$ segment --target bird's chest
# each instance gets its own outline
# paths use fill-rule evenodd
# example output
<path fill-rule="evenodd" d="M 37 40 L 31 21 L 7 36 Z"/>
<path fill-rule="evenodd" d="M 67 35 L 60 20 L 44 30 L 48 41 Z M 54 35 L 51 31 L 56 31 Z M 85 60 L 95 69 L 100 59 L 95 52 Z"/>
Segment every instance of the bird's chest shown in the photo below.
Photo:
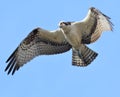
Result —
<path fill-rule="evenodd" d="M 66 39 L 74 48 L 79 48 L 79 46 L 81 43 L 81 38 L 79 37 L 81 37 L 75 30 L 73 31 L 67 32 L 63 32 Z"/>

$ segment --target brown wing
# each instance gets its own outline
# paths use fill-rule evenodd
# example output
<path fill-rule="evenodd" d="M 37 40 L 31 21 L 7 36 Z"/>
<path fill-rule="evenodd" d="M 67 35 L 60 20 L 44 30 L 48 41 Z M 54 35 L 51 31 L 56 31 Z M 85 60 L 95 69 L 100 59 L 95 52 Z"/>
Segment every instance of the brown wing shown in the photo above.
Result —
<path fill-rule="evenodd" d="M 13 74 L 14 74 L 16 70 L 17 70 L 26 63 L 34 58 L 39 55 L 46 55 L 57 54 L 65 52 L 71 49 L 71 45 L 68 44 L 65 39 L 61 31 L 59 30 L 54 31 L 50 33 L 49 31 L 39 28 L 35 29 L 20 43 L 20 44 L 17 48 L 8 59 L 6 62 L 8 63 L 8 64 L 5 70 L 6 72 L 8 69 L 8 75 L 11 71 L 13 76 Z"/>
<path fill-rule="evenodd" d="M 76 23 L 80 29 L 82 34 L 82 43 L 87 44 L 89 44 L 95 42 L 101 35 L 103 31 L 110 31 L 114 28 L 111 26 L 113 26 L 112 22 L 111 22 L 109 17 L 104 14 L 97 9 L 93 7 L 92 6 L 89 10 L 87 15 L 83 21 L 81 22 Z"/>
<path fill-rule="evenodd" d="M 97 21 L 97 25 L 95 30 L 91 36 L 91 43 L 96 41 L 101 35 L 103 31 L 112 31 L 113 29 L 113 25 L 111 21 L 109 20 L 112 19 L 98 10 L 94 8 L 91 8 L 92 12 L 95 14 L 96 14 Z"/>

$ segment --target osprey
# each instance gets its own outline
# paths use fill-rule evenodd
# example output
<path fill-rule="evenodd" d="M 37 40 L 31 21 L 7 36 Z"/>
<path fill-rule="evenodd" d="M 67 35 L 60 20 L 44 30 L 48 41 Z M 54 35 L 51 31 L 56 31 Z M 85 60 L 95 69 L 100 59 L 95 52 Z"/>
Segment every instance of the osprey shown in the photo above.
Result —
<path fill-rule="evenodd" d="M 112 23 L 110 20 L 110 18 L 97 9 L 93 7 L 90 7 L 87 15 L 82 21 L 74 22 L 61 22 L 59 23 L 59 27 L 57 30 L 53 31 L 49 31 L 41 28 L 37 28 L 32 31 L 31 32 L 20 44 L 7 60 L 6 63 L 8 63 L 7 68 L 6 66 L 5 71 L 8 71 L 8 75 L 11 71 L 12 73 L 12 75 L 22 66 L 34 58 L 39 55 L 47 55 L 58 54 L 63 53 L 71 49 L 72 49 L 72 65 L 79 66 L 86 66 L 89 64 L 97 57 L 98 53 L 97 53 L 86 46 L 88 44 L 90 44 L 98 40 L 101 35 L 103 31 L 112 31 Z"/>

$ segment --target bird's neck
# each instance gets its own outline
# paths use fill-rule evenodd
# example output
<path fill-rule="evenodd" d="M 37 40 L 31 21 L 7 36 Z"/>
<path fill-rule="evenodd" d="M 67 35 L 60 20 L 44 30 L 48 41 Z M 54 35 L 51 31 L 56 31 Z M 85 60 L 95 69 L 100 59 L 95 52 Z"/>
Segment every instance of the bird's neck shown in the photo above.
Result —
<path fill-rule="evenodd" d="M 63 27 L 65 28 L 61 28 L 61 30 L 64 34 L 68 34 L 70 31 L 71 30 L 70 27 Z"/>

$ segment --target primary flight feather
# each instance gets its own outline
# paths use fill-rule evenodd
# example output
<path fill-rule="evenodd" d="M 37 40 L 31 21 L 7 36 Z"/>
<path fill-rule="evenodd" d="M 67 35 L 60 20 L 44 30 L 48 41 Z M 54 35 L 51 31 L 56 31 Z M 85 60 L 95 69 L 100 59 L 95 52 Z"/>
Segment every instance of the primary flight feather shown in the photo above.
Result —
<path fill-rule="evenodd" d="M 93 7 L 90 7 L 87 15 L 82 21 L 74 22 L 60 22 L 59 25 L 59 29 L 58 29 L 54 31 L 49 31 L 41 28 L 37 28 L 32 31 L 31 32 L 20 44 L 7 60 L 6 62 L 8 63 L 7 67 L 5 69 L 6 72 L 7 70 L 9 75 L 11 71 L 13 76 L 16 70 L 19 70 L 19 68 L 37 56 L 42 55 L 49 55 L 63 53 L 71 49 L 72 49 L 72 65 L 81 66 L 86 66 L 89 64 L 97 57 L 98 53 L 97 53 L 86 46 L 86 45 L 94 42 L 99 39 L 103 31 L 112 31 L 112 23 L 110 20 L 110 18 L 97 9 Z"/>

